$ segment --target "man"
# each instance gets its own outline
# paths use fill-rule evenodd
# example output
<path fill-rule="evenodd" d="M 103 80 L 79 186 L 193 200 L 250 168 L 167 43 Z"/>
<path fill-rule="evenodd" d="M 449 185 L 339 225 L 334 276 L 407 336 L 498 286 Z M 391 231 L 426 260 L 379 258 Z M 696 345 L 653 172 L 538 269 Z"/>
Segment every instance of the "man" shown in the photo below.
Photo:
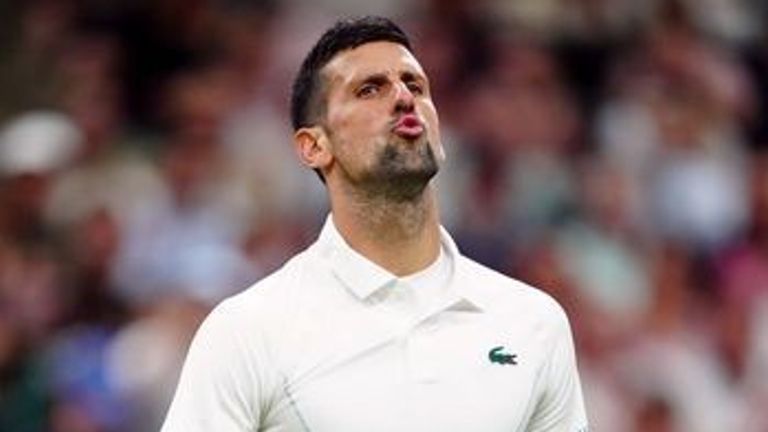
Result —
<path fill-rule="evenodd" d="M 317 171 L 327 186 L 332 211 L 317 242 L 287 263 L 284 267 L 246 291 L 220 304 L 204 322 L 193 341 L 163 432 L 290 431 L 334 432 L 407 431 L 471 432 L 546 431 L 583 432 L 587 429 L 570 330 L 565 314 L 555 301 L 541 292 L 492 271 L 462 256 L 439 222 L 433 179 L 444 157 L 428 79 L 413 54 L 407 36 L 389 20 L 372 17 L 340 22 L 326 32 L 307 56 L 294 83 L 292 106 L 295 146 L 302 162 Z"/>

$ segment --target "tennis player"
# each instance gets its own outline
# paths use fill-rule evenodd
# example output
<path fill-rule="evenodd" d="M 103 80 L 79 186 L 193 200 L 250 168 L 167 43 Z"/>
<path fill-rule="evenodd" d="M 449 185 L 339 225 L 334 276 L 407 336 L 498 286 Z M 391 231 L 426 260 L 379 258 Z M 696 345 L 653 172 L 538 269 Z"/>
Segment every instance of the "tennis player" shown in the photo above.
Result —
<path fill-rule="evenodd" d="M 385 432 L 586 432 L 587 424 L 569 323 L 561 307 L 547 294 L 482 266 L 463 256 L 439 222 L 433 179 L 444 159 L 436 110 L 431 97 L 428 77 L 414 56 L 409 39 L 395 24 L 385 18 L 369 17 L 339 22 L 325 32 L 306 57 L 293 85 L 292 114 L 295 147 L 302 162 L 319 174 L 326 185 L 332 210 L 316 242 L 271 275 L 216 307 L 200 327 L 191 345 L 174 399 L 163 427 L 163 432 Z"/>

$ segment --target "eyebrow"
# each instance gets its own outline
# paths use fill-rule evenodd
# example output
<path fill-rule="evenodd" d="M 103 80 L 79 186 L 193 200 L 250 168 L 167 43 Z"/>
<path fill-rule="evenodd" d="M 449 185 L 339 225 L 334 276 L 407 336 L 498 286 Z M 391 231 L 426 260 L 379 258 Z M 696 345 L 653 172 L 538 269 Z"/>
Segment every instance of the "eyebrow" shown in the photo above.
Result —
<path fill-rule="evenodd" d="M 401 72 L 400 77 L 403 81 L 426 81 L 426 77 L 423 76 L 419 74 L 417 74 L 411 71 L 403 71 L 405 72 Z"/>
<path fill-rule="evenodd" d="M 365 83 L 375 83 L 380 84 L 389 80 L 388 74 L 383 72 L 375 72 L 351 82 L 353 88 Z M 412 81 L 428 83 L 428 79 L 424 75 L 408 70 L 403 70 L 398 73 L 399 78 L 404 81 Z"/>
<path fill-rule="evenodd" d="M 384 73 L 374 73 L 365 76 L 358 80 L 353 81 L 353 86 L 356 87 L 364 83 L 372 83 L 381 84 L 385 83 L 388 79 L 387 75 Z"/>

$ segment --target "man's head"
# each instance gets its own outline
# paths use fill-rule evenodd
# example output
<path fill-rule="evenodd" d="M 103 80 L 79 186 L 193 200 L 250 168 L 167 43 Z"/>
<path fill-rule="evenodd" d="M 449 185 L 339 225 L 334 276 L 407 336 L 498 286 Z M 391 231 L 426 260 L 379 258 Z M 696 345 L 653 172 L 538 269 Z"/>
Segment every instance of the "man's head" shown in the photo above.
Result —
<path fill-rule="evenodd" d="M 427 77 L 412 52 L 409 40 L 400 28 L 385 18 L 368 17 L 360 19 L 340 21 L 324 33 L 305 59 L 294 83 L 291 110 L 295 142 L 302 161 L 317 171 L 327 181 L 343 181 L 368 193 L 384 194 L 405 199 L 421 192 L 437 171 L 438 160 L 444 157 L 439 137 L 437 114 L 430 96 Z"/>

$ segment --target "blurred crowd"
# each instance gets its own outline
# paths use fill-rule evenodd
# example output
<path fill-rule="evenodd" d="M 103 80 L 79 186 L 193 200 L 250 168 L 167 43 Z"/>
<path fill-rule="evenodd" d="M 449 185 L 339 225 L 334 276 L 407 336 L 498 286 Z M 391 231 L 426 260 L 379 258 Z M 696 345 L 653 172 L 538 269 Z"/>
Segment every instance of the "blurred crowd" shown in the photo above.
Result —
<path fill-rule="evenodd" d="M 768 24 L 768 5 L 759 0 L 317 0 L 36 0 L 0 3 L 0 432 L 131 432 L 157 430 L 168 405 L 190 337 L 212 305 L 256 281 L 313 241 L 328 211 L 322 183 L 293 156 L 287 106 L 291 79 L 302 57 L 319 33 L 339 16 L 375 13 L 395 17 L 412 35 L 418 56 L 430 76 L 449 158 L 438 179 L 443 219 L 464 253 L 500 271 L 548 291 L 562 303 L 571 317 L 590 419 L 595 432 L 768 432 Z"/>

